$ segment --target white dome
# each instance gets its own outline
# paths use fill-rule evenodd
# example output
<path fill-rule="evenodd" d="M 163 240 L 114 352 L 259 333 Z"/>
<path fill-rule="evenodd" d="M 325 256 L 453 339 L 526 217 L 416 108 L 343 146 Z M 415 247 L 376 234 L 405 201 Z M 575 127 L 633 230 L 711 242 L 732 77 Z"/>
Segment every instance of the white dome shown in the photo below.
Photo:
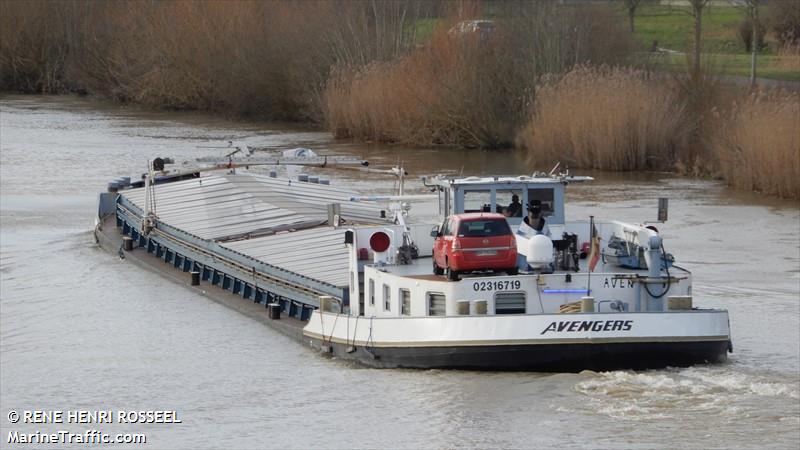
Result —
<path fill-rule="evenodd" d="M 534 268 L 541 268 L 550 264 L 554 261 L 553 246 L 551 239 L 544 235 L 538 234 L 529 239 L 526 260 L 529 265 Z"/>

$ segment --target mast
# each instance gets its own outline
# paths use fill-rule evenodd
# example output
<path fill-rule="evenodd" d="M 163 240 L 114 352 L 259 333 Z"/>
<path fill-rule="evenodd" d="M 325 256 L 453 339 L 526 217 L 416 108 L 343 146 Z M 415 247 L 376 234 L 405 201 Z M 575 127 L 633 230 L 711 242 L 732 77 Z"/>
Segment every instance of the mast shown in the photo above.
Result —
<path fill-rule="evenodd" d="M 595 231 L 594 222 L 594 216 L 590 214 L 590 219 L 589 223 L 590 231 L 589 237 L 590 247 L 590 255 L 587 267 L 589 270 L 587 280 L 587 296 L 591 296 L 591 275 L 593 270 L 592 265 L 592 258 L 593 260 L 595 250 L 594 245 L 594 229 Z"/>

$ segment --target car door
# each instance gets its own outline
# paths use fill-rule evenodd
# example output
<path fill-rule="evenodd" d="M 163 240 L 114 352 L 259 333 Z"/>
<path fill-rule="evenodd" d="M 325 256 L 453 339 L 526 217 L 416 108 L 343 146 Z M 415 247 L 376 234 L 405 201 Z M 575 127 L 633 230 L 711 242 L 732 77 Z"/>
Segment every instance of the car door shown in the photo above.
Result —
<path fill-rule="evenodd" d="M 449 225 L 450 219 L 446 218 L 439 230 L 439 234 L 434 242 L 434 247 L 433 252 L 436 263 L 439 267 L 445 267 L 445 259 L 446 247 L 445 236 L 447 232 Z"/>
<path fill-rule="evenodd" d="M 451 251 L 452 243 L 459 221 L 454 217 L 450 217 L 447 222 L 441 239 L 441 249 L 440 253 L 442 257 L 440 263 L 442 268 L 448 267 L 447 260 Z"/>

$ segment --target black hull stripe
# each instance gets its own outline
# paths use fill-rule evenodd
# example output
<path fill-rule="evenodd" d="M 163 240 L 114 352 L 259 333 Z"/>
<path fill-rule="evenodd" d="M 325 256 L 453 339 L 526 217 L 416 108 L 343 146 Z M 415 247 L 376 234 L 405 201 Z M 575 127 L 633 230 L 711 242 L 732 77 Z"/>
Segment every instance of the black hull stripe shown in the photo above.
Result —
<path fill-rule="evenodd" d="M 728 342 L 710 342 L 587 344 L 559 345 L 531 345 L 411 348 L 393 347 L 378 348 L 357 346 L 348 346 L 336 343 L 328 344 L 330 352 L 337 358 L 355 360 L 371 367 L 384 368 L 451 369 L 507 371 L 576 372 L 584 370 L 655 369 L 669 366 L 682 367 L 696 364 L 725 362 L 727 358 Z M 319 340 L 307 339 L 313 347 L 322 348 Z"/>
<path fill-rule="evenodd" d="M 619 337 L 603 338 L 543 339 L 495 340 L 434 341 L 419 341 L 391 342 L 369 341 L 369 347 L 392 348 L 414 348 L 447 347 L 502 346 L 527 345 L 565 345 L 584 344 L 589 345 L 627 343 L 638 343 L 707 342 L 728 342 L 729 336 L 681 336 L 659 337 Z M 310 331 L 303 331 L 305 337 L 332 343 L 354 346 L 367 346 L 367 341 L 356 341 L 321 335 Z"/>

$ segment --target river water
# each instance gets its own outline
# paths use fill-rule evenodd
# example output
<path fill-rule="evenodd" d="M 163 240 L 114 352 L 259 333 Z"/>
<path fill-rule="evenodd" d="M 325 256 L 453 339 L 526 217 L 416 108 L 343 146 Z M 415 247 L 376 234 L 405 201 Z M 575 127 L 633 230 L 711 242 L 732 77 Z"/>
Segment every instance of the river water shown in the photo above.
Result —
<path fill-rule="evenodd" d="M 692 180 L 668 174 L 619 175 L 598 173 L 596 183 L 570 186 L 567 217 L 595 216 L 638 222 L 655 218 L 658 196 L 670 197 L 670 221 L 662 227 L 666 249 L 694 274 L 694 304 L 729 309 L 735 351 L 727 364 L 640 372 L 623 371 L 571 374 L 505 373 L 368 369 L 323 357 L 254 320 L 107 253 L 95 245 L 91 234 L 98 194 L 110 179 L 142 172 L 148 159 L 168 155 L 180 161 L 222 152 L 200 148 L 230 141 L 280 148 L 304 146 L 333 154 L 347 152 L 367 157 L 375 166 L 403 161 L 413 177 L 437 173 L 491 174 L 531 172 L 517 153 L 452 150 L 415 150 L 334 142 L 329 134 L 281 125 L 239 123 L 195 114 L 152 113 L 71 97 L 7 97 L 0 99 L 0 260 L 0 447 L 21 447 L 7 444 L 9 432 L 101 431 L 108 433 L 144 433 L 151 448 L 375 447 L 698 448 L 797 448 L 800 444 L 800 209 L 798 203 L 733 193 L 717 182 Z M 181 424 L 12 424 L 7 417 L 12 410 L 178 410 Z M 392 182 L 379 175 L 328 171 L 334 183 L 367 192 L 391 192 Z M 419 182 L 412 182 L 411 191 L 424 192 Z"/>

